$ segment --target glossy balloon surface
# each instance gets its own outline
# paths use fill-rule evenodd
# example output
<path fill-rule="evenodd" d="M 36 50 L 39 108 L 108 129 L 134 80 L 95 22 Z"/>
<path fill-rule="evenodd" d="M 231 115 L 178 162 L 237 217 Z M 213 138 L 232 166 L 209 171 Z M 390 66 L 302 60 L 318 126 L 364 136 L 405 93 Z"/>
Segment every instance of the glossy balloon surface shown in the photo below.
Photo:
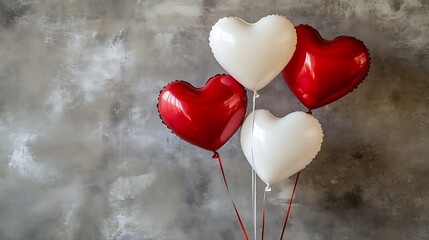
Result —
<path fill-rule="evenodd" d="M 215 58 L 222 67 L 239 82 L 249 90 L 256 91 L 264 87 L 278 75 L 291 58 L 295 49 L 296 41 L 296 34 L 294 26 L 289 20 L 282 16 L 276 15 L 268 15 L 252 25 L 239 18 L 233 17 L 228 17 L 220 19 L 212 28 L 209 38 L 209 44 Z"/>
<path fill-rule="evenodd" d="M 317 30 L 307 25 L 301 25 L 296 27 L 297 37 L 298 41 L 294 55 L 282 72 L 285 81 L 291 90 L 302 103 L 309 109 L 316 109 L 332 102 L 342 97 L 353 90 L 366 76 L 368 72 L 370 63 L 369 53 L 363 42 L 353 37 L 343 36 L 338 37 L 331 41 L 323 39 Z"/>
<path fill-rule="evenodd" d="M 190 143 L 207 150 L 216 151 L 227 142 L 240 126 L 243 122 L 246 110 L 247 102 L 246 90 L 235 79 L 228 75 L 218 75 L 208 80 L 206 84 L 201 88 L 196 88 L 187 82 L 183 81 L 176 81 L 167 85 L 161 92 L 158 99 L 158 110 L 163 121 L 175 134 Z"/>
<path fill-rule="evenodd" d="M 249 114 L 246 118 L 241 128 L 240 141 L 243 152 L 249 163 L 261 179 L 268 185 L 279 182 L 286 178 L 291 176 L 303 169 L 312 161 L 320 150 L 323 139 L 323 132 L 320 124 L 316 118 L 309 114 L 302 112 L 294 112 L 289 114 L 282 118 L 277 118 L 268 111 L 260 109 Z M 254 113 L 255 115 L 255 122 L 252 136 L 252 119 Z M 252 140 L 253 142 L 253 160 L 252 157 Z"/>

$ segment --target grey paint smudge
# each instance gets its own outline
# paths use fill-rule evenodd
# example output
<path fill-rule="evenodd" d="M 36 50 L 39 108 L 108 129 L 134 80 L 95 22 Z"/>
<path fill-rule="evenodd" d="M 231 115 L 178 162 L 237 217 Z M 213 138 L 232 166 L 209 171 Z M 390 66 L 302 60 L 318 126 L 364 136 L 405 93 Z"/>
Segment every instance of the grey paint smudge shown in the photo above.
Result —
<path fill-rule="evenodd" d="M 0 26 L 7 28 L 11 27 L 17 22 L 18 18 L 19 18 L 25 15 L 28 10 L 29 10 L 31 5 L 30 2 L 12 1 L 1 1 L 0 4 Z"/>
<path fill-rule="evenodd" d="M 48 165 L 41 163 L 36 162 L 29 146 L 30 142 L 35 140 L 36 136 L 33 136 L 28 134 L 24 134 L 16 137 L 13 141 L 15 146 L 13 151 L 10 156 L 9 167 L 11 170 L 15 171 L 20 175 L 24 177 L 30 178 L 34 180 L 42 183 L 51 182 L 56 180 L 60 177 L 58 173 Z"/>

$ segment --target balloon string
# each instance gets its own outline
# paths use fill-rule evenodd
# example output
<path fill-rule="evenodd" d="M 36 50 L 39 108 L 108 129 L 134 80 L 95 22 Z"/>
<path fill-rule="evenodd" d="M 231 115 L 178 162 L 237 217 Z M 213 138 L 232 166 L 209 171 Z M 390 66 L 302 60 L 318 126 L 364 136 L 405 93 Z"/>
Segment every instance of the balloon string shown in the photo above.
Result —
<path fill-rule="evenodd" d="M 282 232 L 280 238 L 280 240 L 282 240 L 285 232 L 286 227 L 290 213 L 292 204 L 294 197 L 300 174 L 300 172 L 298 172 L 296 176 L 296 177 L 293 189 L 288 206 L 288 208 L 286 214 L 285 220 L 283 226 Z"/>
<path fill-rule="evenodd" d="M 252 166 L 252 208 L 252 209 L 256 209 L 253 206 L 255 206 L 255 193 L 256 180 L 255 171 Z M 253 216 L 253 223 L 254 239 L 256 240 L 256 219 L 254 214 Z"/>
<path fill-rule="evenodd" d="M 236 215 L 238 220 L 241 227 L 241 229 L 246 240 L 250 240 L 249 239 L 248 235 L 241 218 L 235 203 L 234 202 L 231 195 L 227 181 L 223 167 L 221 158 L 218 152 L 214 151 L 214 155 L 211 157 L 214 159 L 218 159 L 219 167 L 223 178 L 224 184 L 228 193 L 232 204 Z"/>
<path fill-rule="evenodd" d="M 256 190 L 257 184 L 256 179 L 257 181 L 256 175 L 254 157 L 253 135 L 254 134 L 255 114 L 255 112 L 256 98 L 260 96 L 258 94 L 255 90 L 253 93 L 252 110 L 252 116 L 251 137 L 251 145 L 252 165 L 252 196 L 253 214 L 253 218 L 254 238 L 256 240 L 257 238 L 257 199 Z"/>
<path fill-rule="evenodd" d="M 252 176 L 252 194 L 251 199 L 252 205 L 252 209 L 256 209 L 254 207 L 256 204 L 256 173 L 252 166 L 251 174 Z M 253 222 L 254 234 L 255 238 L 254 239 L 256 240 L 256 219 L 254 214 L 253 216 Z"/>
<path fill-rule="evenodd" d="M 266 189 L 264 192 L 263 196 L 262 211 L 262 222 L 261 235 L 261 239 L 264 240 L 265 224 L 265 207 L 266 203 L 265 205 L 266 199 L 266 193 L 268 190 Z M 267 186 L 268 189 L 269 187 Z"/>

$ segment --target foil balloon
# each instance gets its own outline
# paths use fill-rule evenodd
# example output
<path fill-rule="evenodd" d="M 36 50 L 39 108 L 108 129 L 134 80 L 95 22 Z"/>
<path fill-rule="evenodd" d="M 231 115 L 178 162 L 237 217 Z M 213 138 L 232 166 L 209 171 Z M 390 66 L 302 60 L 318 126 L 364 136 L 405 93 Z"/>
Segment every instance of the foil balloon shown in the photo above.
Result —
<path fill-rule="evenodd" d="M 278 75 L 291 58 L 295 49 L 296 41 L 296 33 L 293 24 L 284 17 L 277 15 L 268 15 L 252 25 L 239 18 L 233 17 L 228 17 L 220 19 L 212 28 L 209 38 L 209 44 L 215 58 L 222 67 L 239 82 L 249 90 L 256 91 L 264 87 Z"/>
<path fill-rule="evenodd" d="M 315 157 L 320 150 L 323 139 L 323 132 L 319 121 L 311 115 L 300 111 L 291 113 L 282 118 L 276 118 L 267 110 L 260 109 L 250 113 L 246 118 L 241 128 L 240 141 L 243 152 L 249 163 L 263 182 L 269 186 L 293 175 L 307 166 Z M 252 132 L 252 121 L 254 120 L 253 135 Z M 253 120 L 253 113 L 255 116 Z"/>
<path fill-rule="evenodd" d="M 247 101 L 246 90 L 232 77 L 228 75 L 218 75 L 209 79 L 203 88 L 196 88 L 187 82 L 183 81 L 176 81 L 171 83 L 164 87 L 159 96 L 157 107 L 162 120 L 177 136 L 190 143 L 207 150 L 216 151 L 226 143 L 241 125 L 244 119 L 247 105 Z"/>
<path fill-rule="evenodd" d="M 285 67 L 282 72 L 285 81 L 291 90 L 300 101 L 309 109 L 316 109 L 332 102 L 342 97 L 353 90 L 366 76 L 369 70 L 370 62 L 369 52 L 363 42 L 355 38 L 347 36 L 341 36 L 330 41 L 323 39 L 317 30 L 307 25 L 298 25 L 296 29 L 298 42 L 293 57 Z"/>

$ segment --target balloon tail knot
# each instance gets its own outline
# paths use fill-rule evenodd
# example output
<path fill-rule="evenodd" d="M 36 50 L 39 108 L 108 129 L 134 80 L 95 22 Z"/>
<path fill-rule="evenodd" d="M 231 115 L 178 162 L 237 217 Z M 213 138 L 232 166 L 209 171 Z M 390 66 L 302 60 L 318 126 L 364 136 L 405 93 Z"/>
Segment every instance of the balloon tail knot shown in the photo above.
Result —
<path fill-rule="evenodd" d="M 267 185 L 265 189 L 266 192 L 270 192 L 272 190 L 270 186 L 271 185 Z"/>
<path fill-rule="evenodd" d="M 307 114 L 313 115 L 312 114 L 312 110 L 310 109 L 308 109 Z"/>
<path fill-rule="evenodd" d="M 217 151 L 213 151 L 214 154 L 213 154 L 212 158 L 214 159 L 218 159 L 219 157 L 219 153 Z"/>
<path fill-rule="evenodd" d="M 260 95 L 256 92 L 258 91 L 254 91 L 254 98 L 258 98 Z"/>

